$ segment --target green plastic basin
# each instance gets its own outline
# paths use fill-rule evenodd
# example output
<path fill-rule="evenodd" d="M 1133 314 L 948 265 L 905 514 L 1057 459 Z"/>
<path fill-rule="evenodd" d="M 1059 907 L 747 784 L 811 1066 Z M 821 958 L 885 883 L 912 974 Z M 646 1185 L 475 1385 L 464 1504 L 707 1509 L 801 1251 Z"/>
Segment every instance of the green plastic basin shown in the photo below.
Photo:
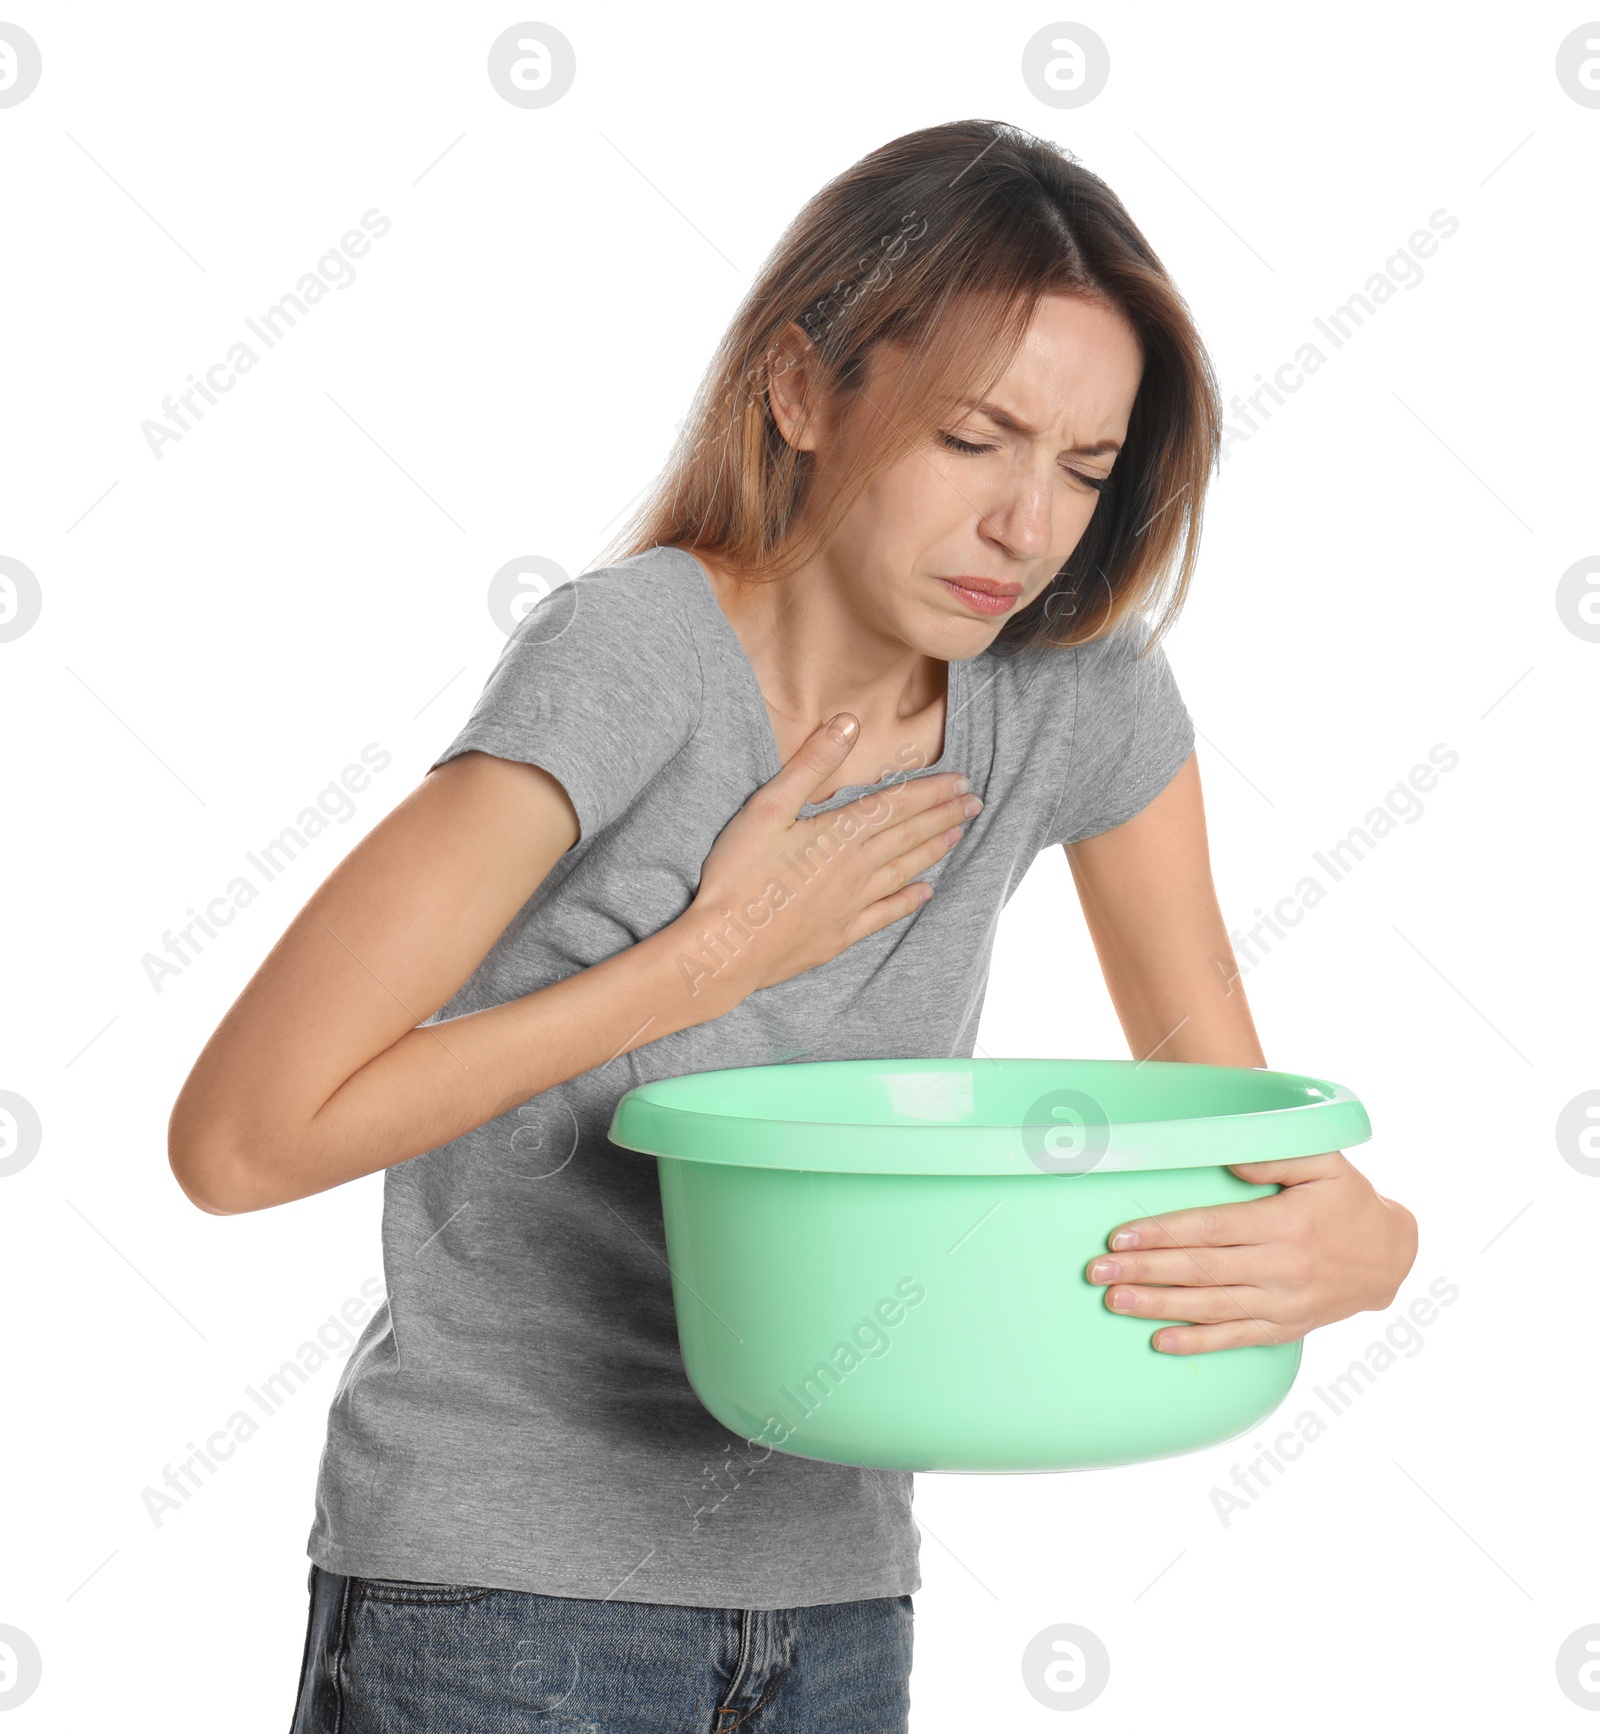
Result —
<path fill-rule="evenodd" d="M 1266 1195 L 1280 1188 L 1243 1182 L 1225 1165 L 1339 1151 L 1372 1135 L 1363 1104 L 1344 1086 L 1291 1072 L 1154 1061 L 946 1058 L 801 1062 L 689 1074 L 636 1087 L 619 1100 L 608 1133 L 614 1144 L 657 1157 L 677 1329 L 688 1380 L 711 1415 L 742 1438 L 800 1456 L 859 1466 L 920 1471 L 1056 1471 L 1132 1463 L 1199 1449 L 1251 1428 L 1283 1401 L 1300 1365 L 1300 1342 L 1267 1343 L 1191 1356 L 1162 1355 L 1150 1339 L 1167 1321 L 1115 1315 L 1084 1271 L 1123 1220 Z"/>

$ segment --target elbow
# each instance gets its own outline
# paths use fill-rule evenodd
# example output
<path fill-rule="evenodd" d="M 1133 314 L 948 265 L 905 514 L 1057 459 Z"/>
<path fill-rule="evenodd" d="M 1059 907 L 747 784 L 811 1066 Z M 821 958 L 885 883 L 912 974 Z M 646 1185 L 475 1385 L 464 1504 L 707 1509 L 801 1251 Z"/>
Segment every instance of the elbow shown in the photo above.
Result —
<path fill-rule="evenodd" d="M 187 1199 L 200 1210 L 214 1216 L 232 1216 L 265 1208 L 280 1201 L 266 1186 L 259 1163 L 252 1161 L 248 1152 L 224 1138 L 199 1136 L 183 1130 L 176 1123 L 169 1129 L 168 1160 L 173 1176 Z"/>
<path fill-rule="evenodd" d="M 242 1191 L 229 1173 L 226 1166 L 209 1153 L 173 1144 L 169 1149 L 169 1165 L 180 1189 L 191 1203 L 205 1213 L 217 1216 L 240 1214 L 250 1207 L 243 1202 Z"/>

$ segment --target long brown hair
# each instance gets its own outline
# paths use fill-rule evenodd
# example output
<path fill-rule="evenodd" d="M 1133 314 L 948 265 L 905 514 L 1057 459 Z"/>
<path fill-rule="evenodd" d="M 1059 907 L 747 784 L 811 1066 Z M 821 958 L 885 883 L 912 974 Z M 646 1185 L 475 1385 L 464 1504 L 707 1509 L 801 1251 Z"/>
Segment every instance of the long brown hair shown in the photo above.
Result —
<path fill-rule="evenodd" d="M 1204 492 L 1220 448 L 1222 408 L 1211 364 L 1185 304 L 1148 242 L 1113 191 L 1069 153 L 1008 123 L 966 119 L 910 132 L 872 152 L 817 191 L 786 230 L 726 330 L 659 481 L 620 533 L 623 557 L 666 543 L 702 551 L 744 579 L 778 578 L 815 555 L 871 480 L 980 396 L 1005 372 L 1043 294 L 1083 296 L 1117 310 L 1138 337 L 1144 364 L 1124 446 L 1080 542 L 1044 592 L 996 636 L 995 648 L 1081 644 L 1160 604 L 1149 642 L 1155 643 L 1178 614 L 1195 564 Z M 779 333 L 792 320 L 812 339 L 813 382 L 830 405 L 865 402 L 869 432 L 830 500 L 807 501 L 812 455 L 787 444 L 766 398 L 771 369 L 780 362 Z M 906 361 L 883 396 L 864 397 L 869 356 L 883 342 L 904 347 Z"/>

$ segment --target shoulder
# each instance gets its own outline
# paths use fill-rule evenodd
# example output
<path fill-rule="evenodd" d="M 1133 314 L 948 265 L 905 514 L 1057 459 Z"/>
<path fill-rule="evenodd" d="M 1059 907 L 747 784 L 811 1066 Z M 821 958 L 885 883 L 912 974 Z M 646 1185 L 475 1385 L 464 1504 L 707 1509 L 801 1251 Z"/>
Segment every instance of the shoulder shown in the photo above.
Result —
<path fill-rule="evenodd" d="M 997 681 L 1021 694 L 1053 697 L 1063 691 L 1141 683 L 1155 673 L 1167 674 L 1168 668 L 1163 644 L 1152 642 L 1152 629 L 1137 616 L 1094 638 L 1071 646 L 1037 645 L 1018 650 L 990 650 L 980 659 Z"/>
<path fill-rule="evenodd" d="M 985 670 L 980 679 L 990 685 L 997 728 L 1007 716 L 1019 729 L 1092 754 L 1096 744 L 1123 741 L 1136 729 L 1161 729 L 1186 717 L 1182 698 L 1161 642 L 1152 642 L 1152 628 L 1140 617 L 1088 641 L 1072 646 L 1038 645 L 1015 651 L 986 653 L 977 661 Z"/>
<path fill-rule="evenodd" d="M 693 648 L 694 640 L 682 565 L 669 557 L 671 549 L 656 548 L 583 573 L 554 589 L 529 610 L 518 631 L 547 641 L 554 635 L 576 630 L 582 639 L 610 638 L 613 642 L 669 643 L 677 649 Z"/>
<path fill-rule="evenodd" d="M 1036 715 L 1060 712 L 1065 706 L 1069 713 L 1078 689 L 1086 653 L 1093 652 L 1094 646 L 1035 645 L 1024 648 L 990 648 L 972 664 L 977 682 L 993 694 L 999 709 Z"/>
<path fill-rule="evenodd" d="M 651 551 L 565 580 L 535 602 L 515 624 L 467 722 L 435 765 L 470 749 L 539 765 L 560 780 L 573 801 L 585 840 L 622 814 L 641 790 L 696 733 L 700 725 L 704 691 L 693 625 L 672 565 Z"/>
<path fill-rule="evenodd" d="M 680 564 L 662 557 L 672 551 L 658 548 L 583 573 L 559 585 L 529 608 L 509 637 L 506 660 L 546 679 L 565 677 L 601 694 L 688 717 L 698 714 L 704 691 L 698 631 Z"/>

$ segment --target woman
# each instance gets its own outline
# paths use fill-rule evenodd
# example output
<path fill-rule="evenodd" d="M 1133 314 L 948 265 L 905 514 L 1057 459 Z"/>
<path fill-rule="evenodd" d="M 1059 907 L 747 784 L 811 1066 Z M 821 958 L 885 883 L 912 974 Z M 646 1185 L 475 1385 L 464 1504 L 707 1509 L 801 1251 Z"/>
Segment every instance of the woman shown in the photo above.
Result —
<path fill-rule="evenodd" d="M 421 782 L 318 889 L 206 1046 L 172 1113 L 173 1171 L 203 1210 L 263 1209 L 386 1168 L 383 1239 L 388 1294 L 340 1379 L 319 1479 L 298 1729 L 507 1728 L 540 1711 L 576 1728 L 871 1731 L 905 1729 L 917 1554 L 911 1478 L 751 1448 L 698 1404 L 679 1360 L 654 1163 L 608 1144 L 610 1111 L 634 1084 L 686 1072 L 791 1059 L 971 1054 L 998 913 L 1040 849 L 1062 843 L 1130 1050 L 1183 1062 L 1264 1065 L 1211 882 L 1193 729 L 1157 639 L 1186 591 L 1221 419 L 1213 377 L 1180 297 L 1112 191 L 1055 148 L 1002 125 L 974 120 L 896 139 L 824 188 L 792 224 L 728 330 L 670 466 L 617 561 L 555 590 L 520 621 L 467 724 Z M 1238 1169 L 1283 1190 L 1245 1203 L 1126 1225 L 1087 1273 L 1119 1310 L 1187 1323 L 1153 1333 L 1158 1351 L 1191 1355 L 1283 1340 L 1392 1299 L 1415 1254 L 1415 1223 L 1337 1154 Z M 1177 567 L 1156 632 L 1139 627 Z"/>

